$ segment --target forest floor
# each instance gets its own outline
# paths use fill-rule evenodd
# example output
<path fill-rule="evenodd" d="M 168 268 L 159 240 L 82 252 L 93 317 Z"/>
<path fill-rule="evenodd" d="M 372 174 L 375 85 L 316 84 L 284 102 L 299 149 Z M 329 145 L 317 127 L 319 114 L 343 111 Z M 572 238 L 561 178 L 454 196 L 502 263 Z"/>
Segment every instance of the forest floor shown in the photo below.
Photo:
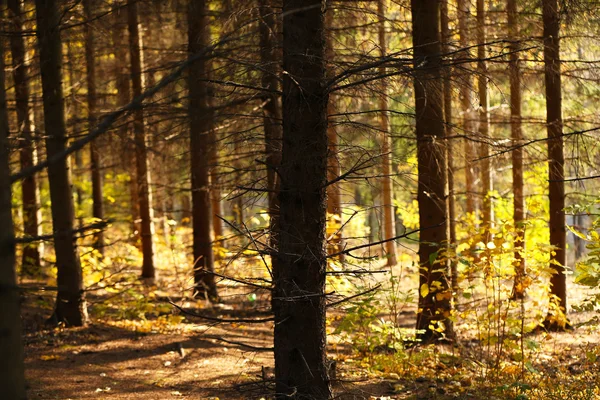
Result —
<path fill-rule="evenodd" d="M 273 390 L 272 322 L 253 323 L 249 320 L 267 318 L 268 300 L 266 295 L 251 296 L 232 285 L 222 290 L 222 304 L 212 305 L 149 289 L 140 284 L 133 289 L 115 291 L 93 291 L 89 293 L 91 324 L 84 328 L 49 328 L 43 324 L 51 313 L 52 292 L 39 292 L 25 296 L 23 304 L 24 337 L 29 399 L 141 399 L 268 399 Z M 551 399 L 568 400 L 600 398 L 600 353 L 598 325 L 582 323 L 577 330 L 552 334 L 541 332 L 523 339 L 507 337 L 503 340 L 486 344 L 468 338 L 456 346 L 448 345 L 394 349 L 385 345 L 372 346 L 366 351 L 357 344 L 361 338 L 346 340 L 333 332 L 345 315 L 339 310 L 330 312 L 328 323 L 330 358 L 336 361 L 335 396 L 340 399 Z M 415 310 L 413 306 L 402 310 L 396 323 L 407 328 L 414 326 Z M 571 322 L 576 325 L 592 318 L 590 312 L 571 315 Z M 202 314 L 205 318 L 181 314 L 169 300 L 191 312 Z M 518 359 L 519 348 L 527 360 Z"/>

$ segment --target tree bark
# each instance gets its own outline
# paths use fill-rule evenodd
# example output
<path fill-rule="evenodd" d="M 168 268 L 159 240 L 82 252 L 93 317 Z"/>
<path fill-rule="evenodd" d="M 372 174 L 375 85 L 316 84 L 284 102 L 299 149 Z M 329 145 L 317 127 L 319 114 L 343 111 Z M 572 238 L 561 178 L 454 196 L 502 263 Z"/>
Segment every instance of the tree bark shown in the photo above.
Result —
<path fill-rule="evenodd" d="M 210 195 L 210 132 L 213 128 L 211 114 L 209 107 L 209 95 L 206 81 L 207 67 L 205 58 L 200 58 L 190 66 L 188 83 L 189 93 L 191 170 L 193 241 L 195 296 L 213 301 L 219 300 L 214 275 L 214 259 L 212 245 L 212 220 L 213 216 Z M 188 12 L 188 41 L 190 57 L 205 48 L 208 42 L 208 8 L 205 0 L 190 0 Z"/>
<path fill-rule="evenodd" d="M 489 140 L 489 127 L 490 129 L 489 119 L 488 75 L 486 59 L 485 0 L 477 0 L 477 28 L 478 58 L 477 66 L 478 78 L 479 112 L 479 126 L 478 133 L 482 142 L 479 146 L 479 156 L 481 159 L 481 182 L 483 193 L 481 205 L 482 207 L 482 227 L 486 243 L 491 240 L 490 233 L 493 223 L 492 183 L 492 176 L 491 165 L 489 156 L 489 145 L 486 140 Z"/>
<path fill-rule="evenodd" d="M 10 46 L 12 55 L 13 77 L 15 88 L 15 96 L 18 130 L 21 145 L 19 149 L 21 171 L 37 163 L 36 147 L 34 136 L 35 129 L 32 110 L 30 106 L 30 93 L 28 81 L 29 70 L 27 61 L 23 31 L 22 9 L 19 0 L 8 0 L 8 7 L 12 33 L 10 37 Z M 40 230 L 39 191 L 36 175 L 30 175 L 22 180 L 22 195 L 23 227 L 25 236 L 32 237 L 38 236 Z M 41 267 L 40 246 L 36 241 L 24 246 L 22 257 L 21 271 L 24 276 L 30 276 L 40 272 Z"/>
<path fill-rule="evenodd" d="M 417 317 L 418 338 L 426 343 L 444 336 L 450 338 L 454 337 L 450 316 L 452 295 L 448 282 L 446 261 L 439 261 L 440 253 L 446 245 L 448 237 L 447 224 L 447 163 L 444 136 L 442 64 L 440 37 L 440 0 L 411 0 L 415 75 L 414 75 L 418 169 L 418 193 L 420 233 L 419 258 L 420 262 L 419 297 L 419 311 Z"/>
<path fill-rule="evenodd" d="M 477 210 L 476 192 L 475 185 L 477 178 L 477 172 L 476 167 L 473 162 L 475 158 L 475 146 L 471 139 L 471 137 L 475 131 L 474 127 L 475 117 L 473 108 L 472 93 L 474 87 L 471 70 L 469 72 L 470 63 L 465 63 L 463 68 L 466 70 L 460 77 L 460 97 L 462 117 L 462 125 L 465 137 L 464 144 L 465 161 L 466 203 L 466 214 L 474 214 Z M 461 49 L 465 60 L 470 59 L 468 26 L 470 17 L 470 0 L 457 0 L 458 25 L 459 43 Z"/>
<path fill-rule="evenodd" d="M 142 273 L 142 278 L 155 279 L 156 275 L 153 258 L 153 236 L 154 232 L 152 202 L 152 194 L 150 188 L 150 175 L 148 167 L 148 161 L 144 114 L 141 108 L 134 111 L 134 135 L 136 163 L 136 168 L 139 208 L 141 223 L 141 239 L 143 260 Z M 131 68 L 132 92 L 134 98 L 141 96 L 143 89 L 143 81 L 142 36 L 139 28 L 138 5 L 138 0 L 127 0 L 129 41 Z"/>
<path fill-rule="evenodd" d="M 515 250 L 514 254 L 515 276 L 513 292 L 513 298 L 520 299 L 524 297 L 525 291 L 523 278 L 525 277 L 525 260 L 521 253 L 524 249 L 525 241 L 525 209 L 523 163 L 523 150 L 520 146 L 523 142 L 521 105 L 522 99 L 521 91 L 520 48 L 520 37 L 518 25 L 518 19 L 517 0 L 507 0 L 508 27 L 510 44 L 509 75 L 510 87 L 511 133 L 512 144 L 514 148 L 511 155 L 512 159 L 513 213 L 513 218 L 516 235 L 514 246 Z"/>
<path fill-rule="evenodd" d="M 389 128 L 388 99 L 386 80 L 382 78 L 379 96 L 380 120 L 380 130 L 382 169 L 382 196 L 383 218 L 383 240 L 388 240 L 385 244 L 386 257 L 388 266 L 393 266 L 397 264 L 396 247 L 395 241 L 389 239 L 396 236 L 395 231 L 393 197 L 392 164 L 392 156 L 393 152 Z M 378 0 L 377 4 L 379 21 L 378 28 L 378 35 L 381 58 L 386 57 L 387 47 L 385 21 L 385 5 L 384 0 Z M 386 67 L 383 65 L 379 67 L 379 75 L 383 77 L 386 73 Z"/>
<path fill-rule="evenodd" d="M 451 248 L 456 245 L 456 235 L 455 212 L 456 208 L 454 190 L 454 163 L 453 148 L 451 140 L 447 139 L 447 152 L 446 152 L 448 168 L 448 224 L 449 246 Z M 451 67 L 447 66 L 444 68 L 443 83 L 444 115 L 445 127 L 445 134 L 447 138 L 451 138 L 453 134 L 452 91 L 452 72 Z M 441 23 L 442 51 L 446 55 L 450 53 L 450 43 L 452 39 L 450 29 L 448 4 L 448 0 L 442 0 L 440 5 L 441 9 L 440 19 Z M 454 261 L 450 261 L 451 279 L 451 286 L 453 295 L 456 302 L 456 297 L 459 289 L 457 263 Z"/>
<path fill-rule="evenodd" d="M 50 164 L 48 168 L 55 250 L 56 256 L 58 293 L 53 318 L 56 322 L 63 322 L 67 325 L 78 326 L 87 324 L 87 311 L 83 288 L 82 272 L 74 235 L 74 207 L 68 156 Z M 66 149 L 67 140 L 63 97 L 61 64 L 62 62 L 62 51 L 60 33 L 60 12 L 57 0 L 36 0 L 37 31 L 39 47 L 46 139 L 47 157 L 50 158 Z"/>
<path fill-rule="evenodd" d="M 550 266 L 554 272 L 551 278 L 551 296 L 555 296 L 558 307 L 566 314 L 567 308 L 566 275 L 564 269 L 566 265 L 566 225 L 564 208 L 565 204 L 563 134 L 561 81 L 559 39 L 560 16 L 557 0 L 542 0 L 545 82 L 548 140 L 549 190 L 549 213 L 550 243 L 554 249 L 550 262 Z M 565 328 L 558 322 L 549 324 L 551 328 Z"/>
<path fill-rule="evenodd" d="M 283 5 L 283 74 L 283 143 L 281 169 L 279 256 L 280 266 L 275 272 L 272 304 L 275 318 L 274 334 L 276 399 L 330 399 L 331 391 L 326 365 L 325 296 L 326 253 L 325 246 L 327 160 L 327 93 L 324 85 L 325 71 L 324 3 L 320 0 L 284 0 Z"/>
<path fill-rule="evenodd" d="M 0 386 L 3 398 L 19 400 L 25 400 L 26 396 L 24 372 L 23 349 L 21 337 L 20 296 L 16 281 L 15 264 L 15 246 L 12 216 L 12 203 L 9 157 L 9 132 L 5 85 L 4 44 L 0 39 L 0 223 L 2 227 L 0 231 Z M 0 5 L 3 9 L 7 3 L 0 0 Z"/>
<path fill-rule="evenodd" d="M 259 7 L 260 54 L 263 67 L 262 82 L 262 87 L 269 90 L 268 100 L 263 107 L 263 118 L 267 172 L 268 208 L 269 213 L 270 247 L 276 252 L 278 248 L 279 212 L 279 204 L 278 195 L 280 183 L 277 172 L 281 163 L 282 125 L 281 97 L 272 91 L 280 89 L 278 78 L 280 71 L 279 65 L 281 61 L 280 46 L 280 32 L 277 24 L 274 1 L 259 0 Z M 271 265 L 272 271 L 276 269 L 278 260 L 275 254 L 271 255 Z"/>
<path fill-rule="evenodd" d="M 95 36 L 92 24 L 92 10 L 95 4 L 94 0 L 84 0 L 83 5 L 86 22 L 84 25 L 85 43 L 86 74 L 88 115 L 88 128 L 91 132 L 95 127 L 97 122 L 97 93 L 95 71 Z M 92 202 L 93 200 L 92 213 L 95 220 L 104 220 L 103 191 L 103 181 L 98 144 L 98 140 L 93 140 L 90 145 L 91 176 L 92 188 Z M 98 230 L 94 235 L 94 239 L 93 246 L 100 254 L 104 255 L 104 235 L 102 230 Z"/>

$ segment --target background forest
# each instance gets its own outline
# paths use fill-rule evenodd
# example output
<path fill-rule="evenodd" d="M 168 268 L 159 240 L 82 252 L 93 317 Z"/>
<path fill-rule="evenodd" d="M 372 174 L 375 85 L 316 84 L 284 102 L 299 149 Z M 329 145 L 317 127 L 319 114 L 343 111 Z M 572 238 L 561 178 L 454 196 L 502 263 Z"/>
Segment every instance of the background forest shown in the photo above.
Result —
<path fill-rule="evenodd" d="M 600 399 L 599 359 L 600 253 L 599 183 L 600 5 L 591 0 L 0 0 L 0 218 L 0 398 L 5 399 L 219 399 L 247 398 L 302 399 Z"/>

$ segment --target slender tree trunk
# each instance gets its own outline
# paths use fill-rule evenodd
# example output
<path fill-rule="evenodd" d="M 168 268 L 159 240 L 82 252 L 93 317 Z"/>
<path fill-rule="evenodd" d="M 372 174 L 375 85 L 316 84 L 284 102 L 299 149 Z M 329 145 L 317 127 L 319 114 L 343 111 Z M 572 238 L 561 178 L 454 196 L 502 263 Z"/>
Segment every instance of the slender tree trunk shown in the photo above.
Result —
<path fill-rule="evenodd" d="M 15 97 L 18 129 L 21 145 L 19 150 L 21 171 L 30 167 L 37 161 L 34 137 L 35 128 L 33 121 L 33 115 L 30 105 L 30 93 L 28 81 L 28 65 L 26 57 L 25 43 L 23 33 L 23 24 L 20 0 L 8 0 L 8 9 L 13 33 L 10 37 L 10 46 L 12 55 L 13 77 L 15 88 Z M 29 237 L 35 237 L 39 235 L 39 192 L 36 175 L 32 175 L 22 180 L 22 205 L 24 234 Z M 24 276 L 30 276 L 40 272 L 41 267 L 40 250 L 38 243 L 34 242 L 24 246 L 23 250 L 21 271 Z"/>
<path fill-rule="evenodd" d="M 92 10 L 95 5 L 95 0 L 84 0 L 83 5 L 86 22 L 84 26 L 85 34 L 85 49 L 87 93 L 88 115 L 88 128 L 91 132 L 95 127 L 97 122 L 97 95 L 95 71 L 95 37 L 94 28 L 92 25 Z M 90 145 L 91 174 L 93 207 L 92 205 L 93 217 L 97 220 L 104 220 L 103 191 L 103 182 L 98 145 L 98 140 L 93 140 Z M 94 236 L 94 248 L 104 255 L 104 238 L 103 231 L 99 230 Z"/>
<path fill-rule="evenodd" d="M 434 328 L 442 327 L 444 336 L 454 338 L 450 315 L 452 294 L 448 284 L 447 269 L 444 261 L 437 261 L 440 252 L 446 245 L 448 237 L 447 224 L 447 163 L 444 136 L 442 64 L 440 38 L 440 0 L 411 0 L 415 75 L 414 80 L 415 93 L 418 169 L 418 193 L 420 232 L 419 257 L 420 261 L 419 298 L 419 309 L 417 320 L 418 337 L 426 343 L 438 338 L 443 334 Z"/>
<path fill-rule="evenodd" d="M 477 211 L 476 191 L 475 186 L 477 178 L 477 172 L 476 167 L 473 161 L 475 158 L 475 146 L 471 138 L 475 131 L 474 127 L 475 115 L 473 107 L 472 92 L 474 87 L 472 73 L 468 70 L 470 67 L 470 63 L 466 63 L 462 66 L 466 71 L 460 77 L 460 97 L 462 117 L 462 125 L 465 137 L 464 145 L 465 163 L 466 201 L 466 212 L 470 214 Z M 468 27 L 471 13 L 470 10 L 470 0 L 457 0 L 458 25 L 459 43 L 461 49 L 463 49 L 463 57 L 466 59 L 470 58 L 469 48 L 469 42 Z"/>
<path fill-rule="evenodd" d="M 211 203 L 213 215 L 213 231 L 215 240 L 221 240 L 218 242 L 220 247 L 224 247 L 223 236 L 223 223 L 221 219 L 223 215 L 221 197 L 221 190 L 219 180 L 219 171 L 218 166 L 219 162 L 218 141 L 215 129 L 211 129 L 209 133 L 210 151 L 210 187 Z"/>
<path fill-rule="evenodd" d="M 0 231 L 0 386 L 3 398 L 18 400 L 26 400 L 24 372 L 23 349 L 21 339 L 20 292 L 17 286 L 15 268 L 15 248 L 12 215 L 12 204 L 9 158 L 9 132 L 5 85 L 4 41 L 0 39 L 0 223 L 2 227 Z M 0 8 L 4 8 L 7 4 L 2 0 L 0 4 Z"/>
<path fill-rule="evenodd" d="M 555 248 L 551 257 L 550 267 L 555 271 L 551 278 L 551 295 L 556 297 L 558 307 L 566 314 L 567 308 L 566 275 L 564 269 L 566 265 L 566 226 L 564 209 L 565 205 L 564 168 L 562 105 L 559 39 L 560 16 L 557 0 L 542 0 L 545 77 L 548 143 L 549 183 L 549 212 L 550 244 Z M 564 328 L 564 323 L 549 321 L 549 328 Z"/>
<path fill-rule="evenodd" d="M 279 259 L 281 264 L 275 272 L 272 303 L 275 319 L 274 331 L 276 399 L 330 399 L 331 391 L 326 365 L 325 296 L 326 254 L 325 243 L 327 162 L 327 94 L 323 83 L 326 69 L 324 59 L 325 51 L 324 16 L 322 0 L 283 0 L 283 70 L 287 72 L 283 77 L 283 141 L 281 170 Z"/>
<path fill-rule="evenodd" d="M 520 38 L 518 22 L 517 0 L 508 0 L 507 5 L 509 38 L 510 42 L 510 55 L 509 64 L 511 127 L 511 134 L 512 144 L 514 148 L 512 152 L 513 204 L 513 220 L 517 235 L 514 244 L 515 250 L 514 254 L 515 276 L 513 297 L 517 299 L 523 298 L 525 291 L 523 278 L 525 277 L 525 260 L 520 252 L 524 250 L 525 240 L 525 209 L 523 163 L 523 149 L 519 146 L 523 143 L 521 101 L 521 87 L 520 52 Z"/>
<path fill-rule="evenodd" d="M 68 158 L 64 158 L 52 163 L 48 167 L 55 251 L 56 255 L 58 292 L 53 319 L 58 322 L 63 322 L 67 325 L 78 326 L 85 325 L 87 321 L 87 311 L 83 288 L 82 272 L 74 235 L 74 208 L 71 179 Z M 63 97 L 61 65 L 62 61 L 62 50 L 60 34 L 60 12 L 57 0 L 36 0 L 37 31 L 39 46 L 46 138 L 47 157 L 50 158 L 66 149 L 67 140 Z"/>
<path fill-rule="evenodd" d="M 393 152 L 389 128 L 387 84 L 385 79 L 380 79 L 381 87 L 379 95 L 381 148 L 382 168 L 382 197 L 383 219 L 383 240 L 390 240 L 385 243 L 385 248 L 388 266 L 393 266 L 397 264 L 396 249 L 395 241 L 389 239 L 396 237 L 395 230 L 394 217 L 392 167 L 392 158 Z M 387 49 L 385 18 L 385 4 L 384 0 L 378 0 L 377 4 L 379 21 L 378 28 L 378 35 L 381 58 L 386 57 Z M 379 67 L 379 76 L 385 76 L 387 68 L 383 65 Z"/>
<path fill-rule="evenodd" d="M 448 168 L 448 223 L 449 247 L 456 246 L 455 203 L 454 186 L 454 161 L 452 141 L 447 139 L 447 152 L 446 152 Z M 451 67 L 445 66 L 443 74 L 443 91 L 444 105 L 445 127 L 445 134 L 447 138 L 452 137 L 453 133 L 452 124 L 453 124 L 452 105 L 452 82 L 451 84 L 452 72 Z M 442 50 L 444 54 L 450 53 L 450 43 L 452 39 L 450 29 L 449 19 L 448 0 L 442 0 L 440 4 L 441 8 L 440 20 L 441 24 Z M 452 260 L 450 265 L 451 273 L 451 285 L 453 296 L 457 295 L 459 289 L 458 284 L 458 276 L 457 263 Z"/>
<path fill-rule="evenodd" d="M 210 198 L 210 132 L 212 128 L 211 114 L 209 110 L 209 95 L 206 81 L 207 67 L 205 58 L 201 58 L 190 65 L 188 85 L 189 91 L 190 136 L 192 197 L 193 244 L 195 293 L 197 297 L 218 301 L 218 295 L 213 273 L 214 269 L 214 259 L 212 245 L 212 220 L 213 216 Z M 189 33 L 188 41 L 190 57 L 205 48 L 208 42 L 208 8 L 205 0 L 190 0 L 188 14 Z"/>
<path fill-rule="evenodd" d="M 489 233 L 493 223 L 493 207 L 491 195 L 492 185 L 492 176 L 491 165 L 489 156 L 489 144 L 485 141 L 489 140 L 489 116 L 488 77 L 487 64 L 485 60 L 486 56 L 485 4 L 485 0 L 477 0 L 477 27 L 478 57 L 477 67 L 478 77 L 479 113 L 479 134 L 480 138 L 483 142 L 479 145 L 479 157 L 482 158 L 481 165 L 481 183 L 483 191 L 482 206 L 483 228 L 487 243 L 491 240 Z"/>
<path fill-rule="evenodd" d="M 134 135 L 136 162 L 139 208 L 141 223 L 141 238 L 143 259 L 142 272 L 142 278 L 155 279 L 156 275 L 153 258 L 153 232 L 154 234 L 152 203 L 152 196 L 150 188 L 150 175 L 148 167 L 148 159 L 144 116 L 142 108 L 134 111 Z M 134 98 L 141 96 L 143 89 L 143 79 L 142 38 L 138 18 L 138 0 L 127 0 L 129 42 L 131 66 L 132 92 Z"/>
<path fill-rule="evenodd" d="M 278 195 L 280 182 L 277 172 L 281 163 L 282 118 L 281 99 L 279 95 L 273 91 L 280 89 L 278 77 L 281 55 L 279 50 L 280 44 L 280 34 L 276 19 L 274 6 L 279 5 L 269 0 L 259 0 L 259 12 L 260 20 L 259 24 L 260 36 L 261 61 L 263 65 L 262 86 L 269 90 L 268 99 L 263 108 L 263 119 L 265 142 L 265 147 L 267 171 L 267 180 L 270 240 L 270 246 L 276 252 L 278 248 L 279 212 L 279 204 Z M 278 261 L 275 253 L 271 257 L 272 270 L 277 269 Z"/>
<path fill-rule="evenodd" d="M 130 69 L 128 61 L 127 26 L 127 12 L 121 8 L 120 0 L 114 0 L 113 5 L 113 12 L 115 21 L 112 32 L 112 36 L 114 49 L 115 64 L 116 87 L 118 92 L 116 102 L 116 107 L 122 107 L 129 103 L 131 96 L 131 88 Z M 127 120 L 122 123 L 117 132 L 123 143 L 123 167 L 131 176 L 129 187 L 132 237 L 135 238 L 136 244 L 140 248 L 139 234 L 140 229 L 139 222 L 140 217 L 139 210 L 139 204 L 136 174 L 135 169 L 135 146 L 130 137 L 130 124 Z"/>
<path fill-rule="evenodd" d="M 343 250 L 344 244 L 341 230 L 342 220 L 341 194 L 340 188 L 341 182 L 337 182 L 327 186 L 327 212 L 332 220 L 332 224 L 337 231 L 329 238 L 328 253 L 337 253 Z M 336 100 L 334 96 L 330 95 L 327 107 L 328 121 L 328 128 L 327 132 L 328 140 L 328 181 L 333 181 L 341 175 L 341 167 L 339 159 L 338 146 L 338 136 L 336 128 L 331 119 L 336 112 Z M 334 8 L 328 8 L 325 17 L 326 28 L 331 30 L 326 34 L 326 59 L 328 63 L 333 63 L 335 56 L 335 52 L 333 44 Z M 338 259 L 343 262 L 343 255 L 339 255 Z"/>

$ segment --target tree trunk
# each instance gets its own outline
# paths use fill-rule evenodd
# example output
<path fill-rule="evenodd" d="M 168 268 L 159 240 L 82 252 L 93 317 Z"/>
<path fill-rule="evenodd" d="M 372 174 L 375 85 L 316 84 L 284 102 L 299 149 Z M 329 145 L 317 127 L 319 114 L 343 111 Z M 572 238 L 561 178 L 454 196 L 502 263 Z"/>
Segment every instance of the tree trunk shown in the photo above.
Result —
<path fill-rule="evenodd" d="M 263 119 L 265 142 L 267 172 L 268 207 L 270 220 L 269 224 L 270 236 L 269 243 L 274 252 L 278 250 L 279 210 L 279 204 L 278 195 L 280 182 L 277 172 L 281 163 L 282 127 L 281 118 L 282 120 L 281 97 L 273 91 L 280 89 L 278 78 L 281 53 L 278 49 L 280 45 L 280 34 L 276 19 L 274 4 L 267 0 L 259 0 L 259 10 L 260 20 L 259 24 L 260 36 L 261 61 L 263 65 L 262 87 L 269 90 L 268 95 L 269 97 L 263 108 Z M 271 257 L 271 265 L 273 271 L 277 268 L 277 258 L 274 253 Z"/>
<path fill-rule="evenodd" d="M 419 309 L 417 320 L 418 337 L 425 343 L 439 338 L 443 335 L 450 338 L 454 336 L 450 318 L 452 292 L 449 290 L 446 261 L 439 261 L 439 252 L 443 250 L 448 238 L 447 223 L 447 163 L 444 136 L 442 65 L 440 35 L 440 0 L 411 0 L 415 76 L 414 76 L 418 169 L 418 193 L 420 232 L 419 257 L 420 261 L 419 298 Z"/>
<path fill-rule="evenodd" d="M 389 128 L 387 84 L 384 78 L 380 79 L 381 87 L 379 95 L 380 121 L 381 158 L 382 160 L 382 197 L 383 219 L 383 240 L 390 240 L 385 243 L 386 258 L 388 266 L 393 266 L 397 264 L 396 249 L 395 241 L 389 239 L 396 237 L 395 231 L 394 216 L 392 174 L 392 158 L 393 152 Z M 377 4 L 379 21 L 378 28 L 378 33 L 380 52 L 382 58 L 386 57 L 387 49 L 385 19 L 385 7 L 384 0 L 378 0 Z M 386 73 L 386 68 L 383 64 L 379 68 L 379 75 L 383 77 Z"/>
<path fill-rule="evenodd" d="M 512 182 L 514 196 L 513 203 L 513 220 L 517 236 L 514 242 L 515 274 L 513 296 L 516 300 L 523 298 L 525 291 L 523 278 L 525 277 L 525 260 L 521 253 L 524 249 L 525 241 L 525 207 L 523 165 L 523 151 L 521 147 L 523 141 L 521 103 L 521 82 L 520 59 L 520 38 L 518 22 L 517 0 L 508 0 L 507 5 L 509 38 L 510 42 L 510 53 L 509 66 L 511 125 L 512 153 Z"/>
<path fill-rule="evenodd" d="M 28 63 L 26 59 L 25 43 L 23 33 L 23 24 L 20 0 L 8 0 L 9 14 L 13 33 L 10 37 L 10 45 L 12 56 L 13 76 L 15 87 L 15 97 L 18 129 L 21 145 L 19 150 L 21 170 L 25 170 L 35 164 L 37 160 L 34 136 L 35 129 L 33 121 L 33 115 L 30 105 L 30 93 L 28 81 Z M 38 236 L 40 219 L 39 210 L 39 190 L 36 176 L 32 175 L 22 180 L 22 196 L 23 226 L 25 236 L 32 237 Z M 31 276 L 41 271 L 40 247 L 36 241 L 24 246 L 23 250 L 21 271 L 24 276 Z"/>
<path fill-rule="evenodd" d="M 471 70 L 469 72 L 470 63 L 465 63 L 463 67 L 465 71 L 460 78 L 460 97 L 462 117 L 462 125 L 465 137 L 464 143 L 465 163 L 466 201 L 466 213 L 471 214 L 477 212 L 477 203 L 475 193 L 476 192 L 475 185 L 477 178 L 477 172 L 476 167 L 473 162 L 475 158 L 475 146 L 471 139 L 471 137 L 475 131 L 474 127 L 475 115 L 473 108 L 472 93 L 474 87 Z M 470 58 L 468 29 L 470 13 L 470 0 L 457 0 L 458 25 L 459 43 L 464 59 Z"/>
<path fill-rule="evenodd" d="M 326 255 L 325 244 L 327 163 L 327 93 L 323 83 L 325 76 L 325 51 L 324 18 L 321 0 L 283 0 L 283 70 L 287 72 L 283 77 L 283 137 L 282 160 L 280 171 L 281 189 L 279 196 L 280 205 L 279 268 L 275 271 L 272 303 L 275 319 L 274 331 L 276 399 L 330 399 L 331 391 L 326 365 L 325 296 Z"/>
<path fill-rule="evenodd" d="M 328 246 L 328 253 L 332 254 L 337 253 L 343 250 L 343 239 L 341 230 L 342 222 L 342 213 L 340 188 L 341 182 L 337 182 L 327 186 L 327 212 L 330 216 L 330 220 L 332 227 L 337 230 L 330 236 Z M 328 181 L 333 181 L 341 175 L 341 167 L 339 159 L 338 146 L 338 136 L 336 128 L 331 120 L 331 116 L 336 113 L 336 104 L 334 95 L 330 95 L 327 107 L 328 121 L 328 128 L 327 132 L 328 140 Z M 328 8 L 326 12 L 325 19 L 326 26 L 329 31 L 326 36 L 326 59 L 328 63 L 333 63 L 335 56 L 335 51 L 333 45 L 334 8 Z M 343 255 L 339 255 L 338 259 L 343 262 Z"/>
<path fill-rule="evenodd" d="M 447 138 L 447 158 L 448 170 L 447 174 L 448 184 L 448 222 L 449 248 L 456 246 L 456 238 L 455 211 L 456 207 L 455 203 L 454 186 L 454 163 L 453 148 L 451 140 Z M 452 104 L 452 72 L 451 67 L 446 66 L 444 70 L 443 81 L 443 97 L 444 101 L 445 133 L 446 137 L 449 138 L 453 135 L 452 123 L 453 125 Z M 448 0 L 442 0 L 440 18 L 441 24 L 442 52 L 447 55 L 451 52 L 450 47 L 450 43 L 452 39 L 450 29 L 448 4 Z M 452 260 L 450 265 L 451 273 L 451 286 L 453 295 L 455 299 L 459 289 L 458 284 L 458 276 L 457 263 Z"/>
<path fill-rule="evenodd" d="M 190 67 L 188 84 L 189 94 L 190 140 L 193 239 L 195 296 L 217 302 L 218 296 L 214 275 L 214 259 L 212 245 L 212 220 L 213 216 L 210 195 L 210 132 L 212 128 L 212 117 L 209 108 L 209 95 L 206 80 L 207 69 L 205 57 L 196 60 Z M 205 48 L 208 42 L 208 8 L 205 0 L 190 0 L 188 14 L 189 34 L 188 39 L 190 57 Z"/>
<path fill-rule="evenodd" d="M 483 141 L 479 146 L 479 157 L 482 158 L 481 163 L 481 183 L 483 191 L 482 196 L 482 226 L 487 244 L 491 239 L 489 233 L 493 223 L 493 207 L 491 195 L 492 185 L 491 172 L 491 165 L 489 156 L 489 144 L 485 141 L 489 139 L 489 117 L 488 78 L 487 64 L 485 60 L 486 56 L 485 5 L 485 0 L 477 0 L 477 27 L 478 57 L 477 67 L 478 77 L 479 113 L 479 138 Z"/>
<path fill-rule="evenodd" d="M 16 281 L 15 264 L 15 247 L 12 214 L 12 203 L 9 158 L 9 132 L 5 85 L 4 44 L 0 39 L 0 223 L 2 227 L 0 231 L 0 386 L 3 398 L 19 400 L 25 400 L 26 396 L 24 372 L 23 349 L 21 337 L 20 296 Z M 6 4 L 0 0 L 0 5 L 3 9 Z"/>
<path fill-rule="evenodd" d="M 95 72 L 95 36 L 92 24 L 92 10 L 94 6 L 94 0 L 84 0 L 83 5 L 86 22 L 84 26 L 85 34 L 85 48 L 87 92 L 88 116 L 88 128 L 90 132 L 95 128 L 97 121 L 97 96 Z M 92 214 L 95 220 L 104 220 L 103 193 L 103 182 L 98 145 L 98 139 L 91 141 L 90 148 L 92 195 L 93 204 L 92 209 Z M 104 254 L 104 237 L 102 229 L 95 233 L 93 246 L 100 254 Z"/>
<path fill-rule="evenodd" d="M 563 128 L 562 115 L 560 58 L 559 45 L 559 36 L 560 18 L 557 0 L 542 0 L 543 21 L 544 57 L 548 143 L 549 185 L 549 213 L 550 243 L 554 248 L 551 258 L 550 265 L 554 272 L 551 278 L 551 296 L 555 296 L 556 301 L 562 312 L 567 313 L 566 275 L 564 269 L 566 265 L 566 223 L 565 218 L 564 157 L 562 132 Z M 564 328 L 564 322 L 553 322 L 549 320 L 548 328 Z"/>
<path fill-rule="evenodd" d="M 74 235 L 74 209 L 71 178 L 68 158 L 63 158 L 48 165 L 48 176 L 50 187 L 51 206 L 57 269 L 57 280 L 58 292 L 53 319 L 57 322 L 63 322 L 67 325 L 78 326 L 87 324 L 87 311 L 83 288 L 82 272 Z M 47 155 L 48 159 L 65 150 L 67 142 L 63 97 L 61 64 L 62 58 L 60 31 L 60 13 L 57 0 L 36 0 L 37 34 L 38 36 L 42 85 Z"/>
<path fill-rule="evenodd" d="M 153 222 L 152 197 L 150 187 L 150 174 L 148 168 L 148 162 L 144 115 L 141 108 L 134 111 L 134 135 L 137 179 L 139 208 L 141 223 L 141 238 L 143 259 L 142 272 L 142 278 L 155 279 L 156 275 L 153 258 L 153 235 L 154 231 Z M 134 98 L 141 96 L 143 89 L 143 79 L 142 38 L 138 18 L 138 0 L 127 0 L 129 41 L 131 66 L 132 92 Z"/>

